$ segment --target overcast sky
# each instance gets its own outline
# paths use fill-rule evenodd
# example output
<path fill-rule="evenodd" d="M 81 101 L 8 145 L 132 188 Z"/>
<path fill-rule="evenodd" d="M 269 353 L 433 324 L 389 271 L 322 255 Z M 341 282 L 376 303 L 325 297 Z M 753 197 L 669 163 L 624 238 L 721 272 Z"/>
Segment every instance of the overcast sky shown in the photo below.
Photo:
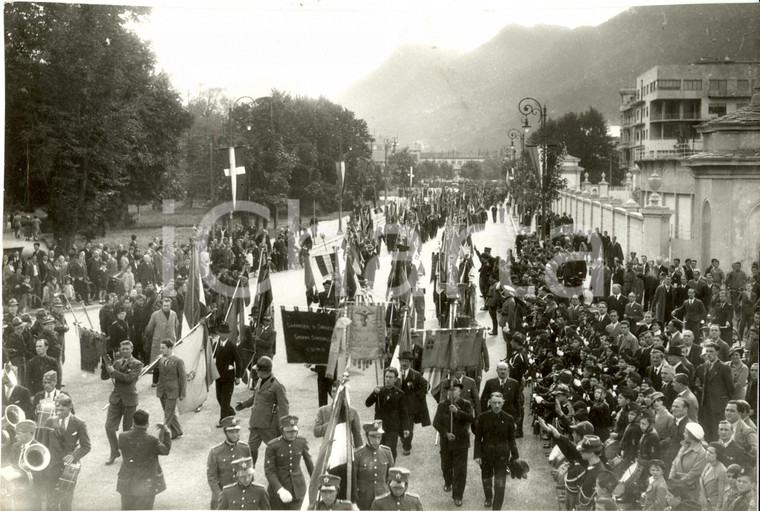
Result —
<path fill-rule="evenodd" d="M 458 0 L 413 1 L 409 0 L 362 1 L 358 0 L 247 1 L 229 0 L 204 1 L 196 0 L 148 1 L 154 8 L 149 20 L 136 29 L 143 38 L 152 42 L 160 68 L 169 73 L 176 88 L 185 100 L 210 87 L 223 87 L 229 96 L 264 96 L 273 88 L 300 95 L 334 97 L 354 81 L 371 72 L 398 46 L 405 43 L 418 43 L 458 51 L 470 50 L 489 40 L 505 26 L 514 23 L 524 25 L 551 24 L 575 27 L 600 24 L 631 6 L 680 3 L 666 0 Z M 690 3 L 715 3 L 721 0 L 698 0 Z"/>

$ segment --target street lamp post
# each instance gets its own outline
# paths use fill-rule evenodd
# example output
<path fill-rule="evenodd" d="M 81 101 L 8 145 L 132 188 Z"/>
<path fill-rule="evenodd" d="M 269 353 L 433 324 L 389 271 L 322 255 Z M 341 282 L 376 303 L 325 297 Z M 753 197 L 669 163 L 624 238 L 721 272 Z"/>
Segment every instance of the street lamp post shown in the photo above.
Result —
<path fill-rule="evenodd" d="M 541 157 L 540 181 L 541 217 L 540 234 L 540 239 L 545 238 L 545 230 L 544 226 L 547 219 L 546 214 L 546 191 L 544 186 L 544 182 L 547 172 L 547 164 L 546 124 L 547 112 L 547 108 L 537 100 L 531 97 L 527 97 L 520 100 L 518 107 L 519 112 L 523 115 L 523 127 L 526 132 L 530 129 L 530 125 L 528 121 L 528 116 L 535 115 L 539 117 L 541 132 L 542 158 Z"/>

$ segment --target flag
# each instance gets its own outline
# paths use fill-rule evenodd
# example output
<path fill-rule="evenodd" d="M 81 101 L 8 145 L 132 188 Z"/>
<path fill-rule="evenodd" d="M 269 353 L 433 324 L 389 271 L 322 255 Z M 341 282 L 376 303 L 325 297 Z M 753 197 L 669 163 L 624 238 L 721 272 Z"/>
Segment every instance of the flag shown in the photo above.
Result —
<path fill-rule="evenodd" d="M 352 360 L 376 360 L 384 357 L 386 332 L 385 315 L 385 306 L 381 304 L 357 304 L 348 306 L 348 315 L 352 322 L 347 332 L 348 350 Z"/>
<path fill-rule="evenodd" d="M 304 263 L 304 282 L 306 290 L 307 306 L 309 306 L 313 303 L 318 303 L 318 290 L 311 265 L 310 256 L 308 260 Z"/>
<path fill-rule="evenodd" d="M 341 476 L 341 490 L 338 495 L 339 499 L 351 498 L 346 492 L 347 482 L 351 480 L 354 446 L 348 423 L 349 405 L 348 389 L 342 383 L 337 390 L 332 405 L 331 415 L 326 433 L 315 462 L 307 494 L 304 499 L 302 509 L 307 509 L 318 497 L 320 476 L 327 473 Z"/>
<path fill-rule="evenodd" d="M 345 161 L 335 162 L 337 174 L 337 183 L 339 192 L 342 196 L 345 190 Z"/>
<path fill-rule="evenodd" d="M 231 188 L 233 207 L 234 208 L 236 204 L 236 199 L 238 184 L 237 179 L 237 175 L 241 175 L 245 174 L 245 167 L 241 164 L 243 160 L 242 153 L 242 148 L 229 147 L 226 156 L 226 160 L 224 163 L 224 174 L 231 179 Z"/>
<path fill-rule="evenodd" d="M 197 249 L 194 243 L 191 246 L 191 262 L 190 269 L 188 274 L 187 289 L 181 324 L 180 337 L 185 333 L 189 332 L 206 314 L 206 306 L 199 266 L 199 259 Z"/>
<path fill-rule="evenodd" d="M 393 298 L 398 298 L 401 304 L 411 306 L 411 286 L 408 280 L 408 274 L 406 265 L 408 254 L 406 250 L 393 252 L 393 259 L 391 263 L 391 271 L 388 278 L 387 286 L 386 299 Z"/>
<path fill-rule="evenodd" d="M 183 360 L 187 375 L 186 397 L 182 400 L 178 400 L 177 405 L 180 414 L 192 412 L 205 402 L 208 394 L 209 382 L 219 377 L 218 373 L 212 375 L 212 367 L 215 373 L 216 367 L 213 361 L 206 323 L 200 323 L 175 345 L 173 353 Z"/>
<path fill-rule="evenodd" d="M 228 339 L 231 343 L 239 344 L 242 340 L 245 324 L 245 304 L 242 296 L 243 292 L 240 288 L 243 282 L 239 280 L 237 284 L 226 315 L 225 321 L 228 325 L 230 332 Z"/>
<path fill-rule="evenodd" d="M 257 325 L 261 323 L 263 317 L 267 315 L 273 302 L 273 298 L 270 275 L 270 264 L 267 258 L 262 261 L 257 281 L 256 294 L 252 311 Z M 262 257 L 266 257 L 266 254 L 262 254 Z"/>
<path fill-rule="evenodd" d="M 347 338 L 346 335 L 346 329 L 353 321 L 347 317 L 339 317 L 336 322 L 332 334 L 327 366 L 325 373 L 329 375 L 335 374 L 337 368 L 337 374 L 342 375 L 345 370 L 347 356 L 346 351 Z"/>

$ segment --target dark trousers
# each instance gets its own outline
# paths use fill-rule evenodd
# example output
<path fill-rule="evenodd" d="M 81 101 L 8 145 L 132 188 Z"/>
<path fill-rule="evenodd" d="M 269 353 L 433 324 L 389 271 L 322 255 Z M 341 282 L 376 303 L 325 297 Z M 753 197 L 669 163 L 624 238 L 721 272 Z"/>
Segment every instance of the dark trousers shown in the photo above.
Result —
<path fill-rule="evenodd" d="M 122 510 L 152 510 L 154 505 L 155 495 L 145 496 L 129 495 L 125 495 L 121 495 Z"/>
<path fill-rule="evenodd" d="M 47 494 L 47 511 L 72 511 L 72 503 L 74 490 L 74 486 L 62 491 L 57 488 L 58 481 L 57 477 L 54 481 L 50 481 Z M 60 477 L 60 472 L 57 476 Z"/>
<path fill-rule="evenodd" d="M 398 431 L 386 430 L 382 437 L 381 444 L 386 446 L 390 448 L 392 452 L 393 458 L 395 460 L 398 458 L 396 453 L 398 441 L 399 433 Z"/>
<path fill-rule="evenodd" d="M 462 499 L 466 483 L 467 469 L 467 460 L 468 448 L 456 449 L 451 449 L 442 444 L 440 451 L 441 461 L 441 466 L 445 485 L 452 485 L 452 497 L 457 500 Z"/>
<path fill-rule="evenodd" d="M 259 448 L 262 443 L 267 443 L 278 436 L 277 429 L 275 428 L 251 428 L 250 431 L 248 443 L 251 451 L 252 463 L 255 467 L 258 455 Z M 273 509 L 277 509 L 272 505 Z"/>
<path fill-rule="evenodd" d="M 105 428 L 107 437 L 110 447 L 110 453 L 111 457 L 115 457 L 119 455 L 119 448 L 117 436 L 117 432 L 119 428 L 119 423 L 122 422 L 122 431 L 129 431 L 133 425 L 133 415 L 137 406 L 124 406 L 121 402 L 117 404 L 109 404 Z"/>
<path fill-rule="evenodd" d="M 488 310 L 490 316 L 492 321 L 492 331 L 498 333 L 497 311 L 495 307 L 489 307 Z"/>
<path fill-rule="evenodd" d="M 234 390 L 235 380 L 227 380 L 223 381 L 220 379 L 215 380 L 216 394 L 216 398 L 220 406 L 220 421 L 229 416 L 235 415 L 235 411 L 231 406 L 231 400 Z"/>
<path fill-rule="evenodd" d="M 481 474 L 485 496 L 486 500 L 492 500 L 492 510 L 500 510 L 503 503 L 506 483 L 508 461 L 506 457 L 488 457 L 484 456 L 481 460 Z"/>
<path fill-rule="evenodd" d="M 410 451 L 412 448 L 412 442 L 414 434 L 414 426 L 413 419 L 410 418 L 410 424 L 406 427 L 408 427 L 409 435 L 408 437 L 401 436 L 400 438 L 403 450 Z M 396 459 L 395 456 L 394 454 L 394 459 Z"/>
<path fill-rule="evenodd" d="M 176 403 L 177 399 L 168 398 L 161 395 L 160 400 L 164 413 L 164 424 L 170 428 L 172 438 L 182 434 L 182 430 L 176 414 Z"/>

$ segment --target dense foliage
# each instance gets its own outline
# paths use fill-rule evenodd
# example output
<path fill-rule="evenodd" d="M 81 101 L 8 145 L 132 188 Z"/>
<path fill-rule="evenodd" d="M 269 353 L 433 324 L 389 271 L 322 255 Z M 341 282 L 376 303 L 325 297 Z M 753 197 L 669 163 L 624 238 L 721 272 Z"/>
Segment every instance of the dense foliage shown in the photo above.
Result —
<path fill-rule="evenodd" d="M 182 192 L 177 168 L 178 138 L 192 122 L 165 75 L 156 73 L 154 57 L 147 45 L 125 26 L 148 12 L 144 9 L 113 6 L 21 3 L 5 4 L 6 113 L 5 156 L 5 202 L 25 208 L 46 207 L 57 236 L 65 246 L 77 233 L 89 237 L 104 233 L 106 226 L 123 221 L 128 203 L 153 201 L 166 197 L 176 197 Z"/>

